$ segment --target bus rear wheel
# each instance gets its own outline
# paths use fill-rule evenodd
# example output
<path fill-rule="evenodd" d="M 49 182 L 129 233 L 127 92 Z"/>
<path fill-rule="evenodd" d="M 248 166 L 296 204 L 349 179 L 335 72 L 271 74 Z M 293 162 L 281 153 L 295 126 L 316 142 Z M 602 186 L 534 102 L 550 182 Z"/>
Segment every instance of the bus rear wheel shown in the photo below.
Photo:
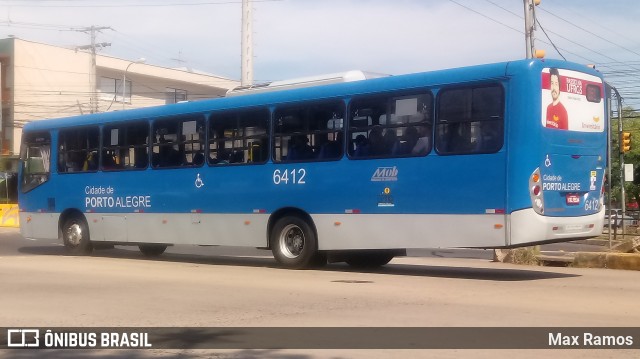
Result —
<path fill-rule="evenodd" d="M 89 229 L 86 220 L 81 216 L 72 216 L 64 222 L 62 230 L 62 238 L 65 247 L 70 254 L 77 255 L 86 255 L 92 253 L 93 247 L 90 238 Z"/>
<path fill-rule="evenodd" d="M 315 234 L 308 222 L 300 217 L 291 215 L 283 217 L 276 222 L 272 229 L 270 237 L 270 245 L 275 259 L 282 265 L 288 268 L 299 269 L 308 267 L 319 264 L 319 257 L 317 241 Z"/>
<path fill-rule="evenodd" d="M 159 256 L 164 253 L 167 248 L 167 245 L 155 244 L 147 244 L 143 245 L 138 245 L 140 251 L 144 256 L 149 257 L 155 257 Z"/>

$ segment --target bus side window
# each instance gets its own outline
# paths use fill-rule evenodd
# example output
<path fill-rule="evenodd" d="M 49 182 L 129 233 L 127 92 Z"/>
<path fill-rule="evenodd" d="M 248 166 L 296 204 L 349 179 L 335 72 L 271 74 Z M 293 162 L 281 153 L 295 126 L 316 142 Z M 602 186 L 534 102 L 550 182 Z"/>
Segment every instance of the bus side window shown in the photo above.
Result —
<path fill-rule="evenodd" d="M 189 115 L 189 116 L 180 117 L 157 120 L 153 123 L 153 135 L 152 166 L 155 168 L 188 167 L 201 166 L 204 162 L 204 116 Z"/>
<path fill-rule="evenodd" d="M 313 102 L 291 106 L 284 106 L 277 108 L 274 114 L 275 121 L 274 126 L 274 138 L 272 150 L 272 154 L 274 162 L 304 162 L 326 160 L 336 160 L 342 157 L 343 120 L 345 112 L 345 107 L 343 101 L 331 100 L 332 101 Z"/>
<path fill-rule="evenodd" d="M 250 110 L 224 112 L 212 115 L 209 127 L 208 158 L 209 164 L 214 165 L 261 163 L 266 162 L 267 157 L 266 152 L 267 148 L 264 144 L 268 142 L 268 131 L 269 111 L 266 109 L 252 109 Z"/>
<path fill-rule="evenodd" d="M 102 141 L 103 147 L 101 168 L 108 171 L 113 170 L 123 170 L 142 169 L 147 168 L 149 162 L 148 157 L 149 127 L 148 122 L 144 121 L 139 122 L 125 123 L 113 125 L 105 126 L 103 130 L 103 137 Z"/>
<path fill-rule="evenodd" d="M 88 166 L 94 154 L 98 152 L 99 136 L 99 129 L 96 125 L 95 127 L 85 127 L 64 129 L 59 132 L 59 149 L 58 172 L 63 173 L 70 173 L 92 171 L 96 170 L 96 166 Z"/>
<path fill-rule="evenodd" d="M 500 85 L 490 84 L 490 85 L 440 90 L 438 97 L 438 107 L 436 149 L 439 154 L 457 154 L 490 153 L 497 152 L 502 148 L 504 139 L 504 91 Z"/>
<path fill-rule="evenodd" d="M 356 159 L 419 156 L 425 156 L 431 151 L 432 127 L 433 97 L 430 92 L 426 91 L 422 93 L 401 96 L 375 95 L 353 99 L 350 108 L 349 135 L 353 143 L 349 148 L 349 156 Z"/>

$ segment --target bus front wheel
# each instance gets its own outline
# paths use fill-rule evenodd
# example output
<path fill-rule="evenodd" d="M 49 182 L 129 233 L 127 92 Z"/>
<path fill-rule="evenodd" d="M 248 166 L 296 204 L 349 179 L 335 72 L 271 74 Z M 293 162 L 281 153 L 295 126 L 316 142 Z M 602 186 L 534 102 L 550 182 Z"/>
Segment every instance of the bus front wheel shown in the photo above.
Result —
<path fill-rule="evenodd" d="M 92 253 L 93 247 L 90 238 L 88 226 L 85 219 L 80 216 L 74 216 L 65 221 L 62 230 L 62 234 L 64 246 L 70 254 L 77 255 L 84 255 Z"/>
<path fill-rule="evenodd" d="M 311 227 L 307 221 L 297 216 L 285 216 L 277 221 L 272 229 L 270 237 L 270 245 L 275 259 L 281 264 L 286 267 L 294 269 L 299 269 L 312 266 L 316 263 L 319 255 L 317 250 L 318 246 L 315 234 Z"/>

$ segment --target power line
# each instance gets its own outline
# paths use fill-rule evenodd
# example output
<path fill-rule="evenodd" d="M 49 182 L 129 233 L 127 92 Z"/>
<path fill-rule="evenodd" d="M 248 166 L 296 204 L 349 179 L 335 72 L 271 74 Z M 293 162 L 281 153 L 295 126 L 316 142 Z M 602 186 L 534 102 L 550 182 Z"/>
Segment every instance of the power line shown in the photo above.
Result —
<path fill-rule="evenodd" d="M 562 18 L 549 11 L 548 11 L 543 8 L 539 8 L 544 12 L 558 19 L 562 20 L 563 23 L 567 23 L 576 28 L 598 38 L 616 46 L 627 51 L 636 55 L 640 56 L 640 53 L 637 52 L 615 42 L 609 39 L 607 39 L 581 26 L 577 25 L 570 21 L 565 18 Z"/>
<path fill-rule="evenodd" d="M 167 7 L 190 6 L 205 6 L 218 5 L 241 4 L 241 0 L 236 1 L 210 1 L 200 2 L 156 3 L 146 3 L 112 4 L 114 3 L 106 4 L 86 4 L 78 5 L 58 4 L 52 5 L 42 4 L 42 1 L 34 1 L 38 4 L 27 4 L 23 3 L 9 4 L 2 4 L 6 6 L 17 7 L 36 7 L 43 8 L 41 7 L 54 8 L 123 8 L 146 7 Z M 252 0 L 255 2 L 279 2 L 285 0 Z"/>
<path fill-rule="evenodd" d="M 555 44 L 550 38 L 537 18 L 535 20 L 538 25 L 545 35 L 551 44 L 559 55 L 566 61 L 566 59 L 559 50 Z"/>
<path fill-rule="evenodd" d="M 475 13 L 487 19 L 517 32 L 524 34 L 524 32 L 504 23 L 484 14 L 478 11 L 460 3 L 454 0 L 448 0 L 448 1 Z"/>

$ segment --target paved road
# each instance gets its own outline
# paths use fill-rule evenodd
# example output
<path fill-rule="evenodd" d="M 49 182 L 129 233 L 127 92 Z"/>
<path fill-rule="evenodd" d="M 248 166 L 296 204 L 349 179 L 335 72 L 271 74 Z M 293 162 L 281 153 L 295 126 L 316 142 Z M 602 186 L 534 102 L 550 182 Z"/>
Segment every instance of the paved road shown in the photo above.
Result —
<path fill-rule="evenodd" d="M 631 327 L 640 324 L 639 298 L 640 286 L 637 272 L 594 269 L 531 267 L 495 263 L 482 259 L 427 257 L 396 258 L 385 268 L 375 271 L 358 271 L 341 264 L 328 265 L 324 270 L 281 270 L 267 252 L 260 255 L 251 250 L 205 248 L 189 248 L 196 253 L 169 253 L 157 260 L 144 259 L 138 251 L 123 249 L 104 250 L 91 257 L 67 257 L 58 243 L 34 242 L 23 240 L 12 230 L 0 229 L 0 302 L 2 326 L 29 326 L 50 327 L 73 326 L 105 327 L 120 326 L 145 327 L 165 326 L 190 327 L 267 327 L 271 326 L 402 327 L 509 327 L 513 326 L 556 327 Z M 184 350 L 108 351 L 93 353 L 99 357 L 112 358 L 126 356 L 134 358 L 160 357 L 205 358 L 310 358 L 507 357 L 537 358 L 541 356 L 574 358 L 637 357 L 637 352 L 626 350 L 541 350 L 531 351 L 509 350 L 440 350 L 436 351 L 360 350 L 230 350 L 224 351 Z M 83 351 L 48 351 L 47 358 L 78 358 L 88 354 Z M 38 353 L 9 350 L 0 353 L 4 357 L 29 357 Z"/>

